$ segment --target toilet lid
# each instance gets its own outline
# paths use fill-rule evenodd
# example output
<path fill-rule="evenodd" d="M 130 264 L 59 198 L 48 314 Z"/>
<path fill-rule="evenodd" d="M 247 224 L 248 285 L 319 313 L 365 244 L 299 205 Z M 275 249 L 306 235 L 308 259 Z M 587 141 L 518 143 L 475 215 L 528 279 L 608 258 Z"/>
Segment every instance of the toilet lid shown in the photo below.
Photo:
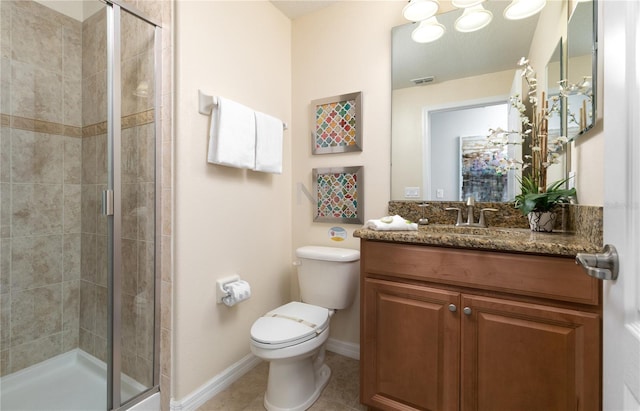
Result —
<path fill-rule="evenodd" d="M 251 338 L 261 346 L 275 349 L 294 345 L 314 338 L 324 330 L 325 330 L 329 322 L 329 310 L 325 308 L 299 302 L 290 302 L 267 313 L 262 317 L 255 321 L 251 329 Z"/>

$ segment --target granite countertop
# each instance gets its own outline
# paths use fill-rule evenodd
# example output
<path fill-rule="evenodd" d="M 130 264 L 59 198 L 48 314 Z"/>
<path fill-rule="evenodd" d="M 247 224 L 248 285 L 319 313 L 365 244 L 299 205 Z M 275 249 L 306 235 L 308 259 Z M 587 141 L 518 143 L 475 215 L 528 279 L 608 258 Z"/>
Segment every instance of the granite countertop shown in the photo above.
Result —
<path fill-rule="evenodd" d="M 543 255 L 548 255 L 574 257 L 578 253 L 592 253 L 601 252 L 602 244 L 593 243 L 582 237 L 572 233 L 555 232 L 551 233 L 541 233 L 533 232 L 528 229 L 518 228 L 493 227 L 487 228 L 457 227 L 450 225 L 427 225 L 419 227 L 418 231 L 377 231 L 363 228 L 355 231 L 354 236 L 362 239 L 422 245 L 428 245 L 459 248 L 514 252 Z"/>

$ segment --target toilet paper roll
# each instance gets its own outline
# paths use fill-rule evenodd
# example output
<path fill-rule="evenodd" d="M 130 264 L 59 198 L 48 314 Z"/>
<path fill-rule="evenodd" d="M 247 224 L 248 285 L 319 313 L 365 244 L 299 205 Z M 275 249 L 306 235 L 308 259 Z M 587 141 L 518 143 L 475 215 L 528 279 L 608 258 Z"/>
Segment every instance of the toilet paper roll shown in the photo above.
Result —
<path fill-rule="evenodd" d="M 230 307 L 238 303 L 248 299 L 251 295 L 251 291 L 249 283 L 243 280 L 239 280 L 227 284 L 223 287 L 229 294 L 222 299 L 224 304 Z"/>

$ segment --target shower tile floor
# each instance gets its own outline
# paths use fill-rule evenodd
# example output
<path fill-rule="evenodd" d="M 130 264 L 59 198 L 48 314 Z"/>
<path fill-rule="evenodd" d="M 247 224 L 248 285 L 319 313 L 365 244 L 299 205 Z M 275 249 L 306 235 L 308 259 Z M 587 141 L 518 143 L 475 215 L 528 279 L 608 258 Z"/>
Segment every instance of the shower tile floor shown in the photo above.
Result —
<path fill-rule="evenodd" d="M 361 411 L 367 409 L 359 403 L 359 361 L 327 351 L 326 356 L 326 362 L 333 371 L 329 382 L 319 398 L 309 410 L 314 411 Z M 201 406 L 197 411 L 264 411 L 263 398 L 267 385 L 268 363 L 262 362 L 229 387 Z"/>

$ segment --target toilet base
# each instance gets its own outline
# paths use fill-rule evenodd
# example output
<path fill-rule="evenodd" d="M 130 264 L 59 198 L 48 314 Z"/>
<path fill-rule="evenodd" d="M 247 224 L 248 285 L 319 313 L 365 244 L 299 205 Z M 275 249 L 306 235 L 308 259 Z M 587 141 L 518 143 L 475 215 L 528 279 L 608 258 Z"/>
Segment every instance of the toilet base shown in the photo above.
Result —
<path fill-rule="evenodd" d="M 314 370 L 314 362 L 311 357 L 300 362 L 300 360 L 289 363 L 274 362 L 270 363 L 268 383 L 268 387 L 264 397 L 264 406 L 269 411 L 304 411 L 311 407 L 319 397 L 323 390 L 329 382 L 331 371 L 328 365 L 322 364 L 318 369 Z M 298 378 L 292 379 L 281 379 L 280 377 L 291 372 L 295 372 Z M 279 381 L 288 382 L 287 386 L 281 386 L 282 384 L 278 384 Z"/>

